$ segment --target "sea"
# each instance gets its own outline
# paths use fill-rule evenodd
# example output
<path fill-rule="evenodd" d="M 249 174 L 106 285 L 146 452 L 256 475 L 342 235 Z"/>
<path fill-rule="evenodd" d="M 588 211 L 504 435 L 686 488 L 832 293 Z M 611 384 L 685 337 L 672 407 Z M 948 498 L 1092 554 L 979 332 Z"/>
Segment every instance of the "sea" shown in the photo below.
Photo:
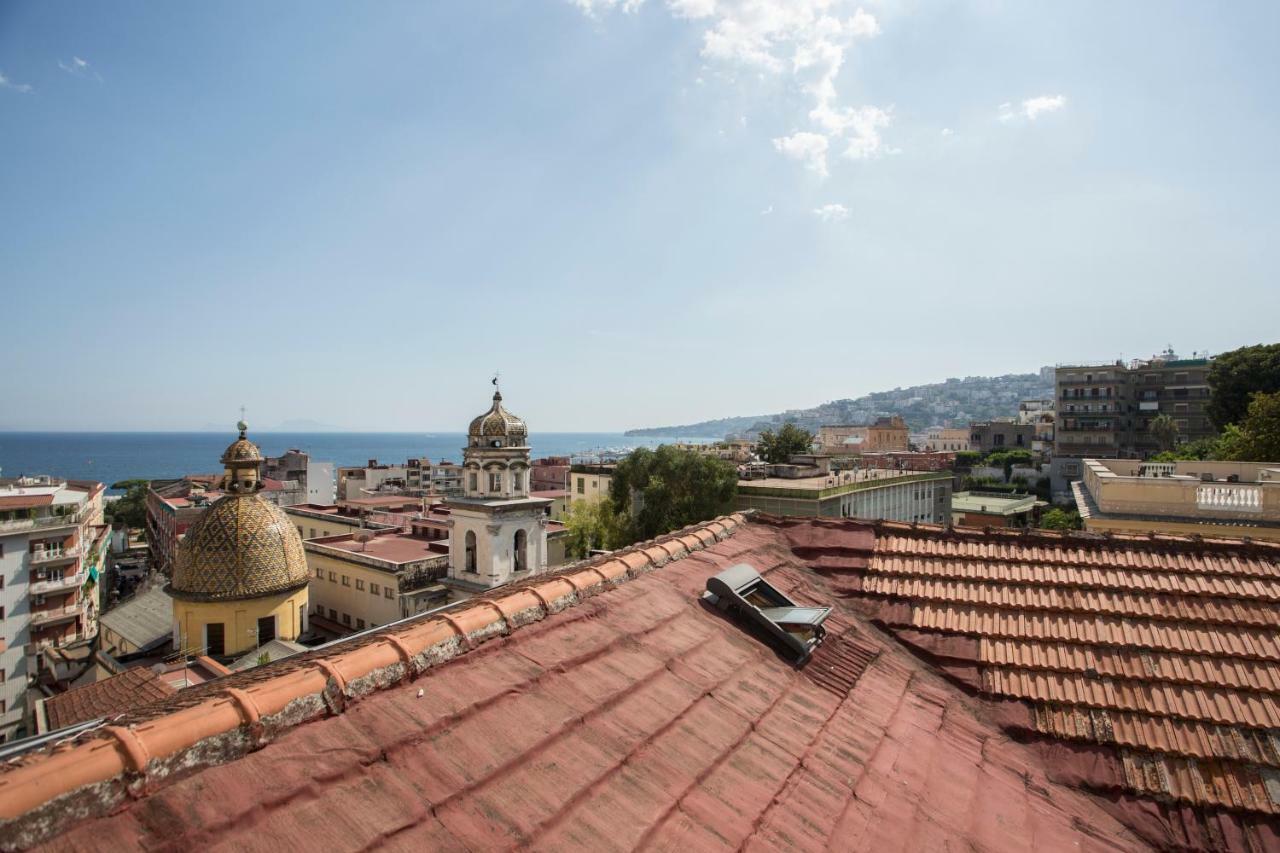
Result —
<path fill-rule="evenodd" d="M 0 432 L 0 477 L 46 474 L 69 479 L 93 480 L 110 485 L 126 479 L 164 479 L 195 473 L 214 473 L 220 471 L 219 457 L 236 435 L 229 432 Z M 249 435 L 267 456 L 278 456 L 292 447 L 307 452 L 314 460 L 331 462 L 339 466 L 364 464 L 373 458 L 383 463 L 403 463 L 408 457 L 460 462 L 466 435 L 459 433 L 254 432 Z M 626 436 L 619 433 L 533 433 L 529 440 L 533 457 L 556 456 L 595 456 L 679 441 L 709 442 L 717 439 L 705 437 L 661 438 Z"/>

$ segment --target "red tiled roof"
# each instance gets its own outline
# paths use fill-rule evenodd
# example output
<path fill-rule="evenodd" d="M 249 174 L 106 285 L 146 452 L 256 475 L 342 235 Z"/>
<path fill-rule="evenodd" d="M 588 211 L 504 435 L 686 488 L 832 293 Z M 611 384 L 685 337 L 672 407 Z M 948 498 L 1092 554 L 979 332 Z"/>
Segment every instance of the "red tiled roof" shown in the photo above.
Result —
<path fill-rule="evenodd" d="M 1013 533 L 939 532 L 886 525 L 873 546 L 815 562 L 838 593 L 853 596 L 863 611 L 962 683 L 992 699 L 1013 699 L 1007 730 L 1061 752 L 1064 740 L 1079 766 L 1073 772 L 1080 787 L 1106 792 L 1129 804 L 1127 817 L 1141 824 L 1140 813 L 1159 814 L 1162 828 L 1144 824 L 1141 831 L 1163 844 L 1235 848 L 1280 846 L 1280 677 L 1280 547 L 1268 544 L 1172 537 L 1047 537 Z"/>
<path fill-rule="evenodd" d="M 130 669 L 100 681 L 74 688 L 45 700 L 44 705 L 51 731 L 83 722 L 131 710 L 148 702 L 164 698 L 176 691 L 148 666 Z"/>
<path fill-rule="evenodd" d="M 1089 613 L 1086 599 L 1027 600 L 1015 566 L 1165 572 L 1173 597 L 1193 595 L 1176 578 L 1187 575 L 1280 577 L 1280 548 L 1139 539 L 1009 535 L 807 519 L 744 521 L 737 515 L 473 599 L 462 606 L 189 689 L 52 751 L 29 754 L 0 773 L 0 837 L 27 844 L 50 836 L 58 848 L 215 846 L 257 849 L 288 847 L 304 834 L 341 847 L 625 849 L 1135 849 L 1150 845 L 1266 849 L 1279 845 L 1267 774 L 1278 756 L 1270 733 L 1279 665 L 1257 642 L 1276 627 L 1179 622 L 1181 609 L 1118 616 Z M 741 625 L 699 602 L 708 576 L 746 561 L 798 602 L 831 604 L 830 638 L 799 671 Z M 926 565 L 979 564 L 996 578 L 976 606 L 967 587 L 949 598 L 945 570 L 932 579 Z M 917 587 L 871 592 L 866 584 L 908 563 L 924 575 Z M 1157 628 L 1179 630 L 1178 642 L 1210 651 L 1162 651 L 1148 643 Z M 1252 653 L 1228 655 L 1212 639 L 1234 631 Z M 940 612 L 935 628 L 917 613 Z"/>
<path fill-rule="evenodd" d="M 0 510 L 8 510 L 47 506 L 53 504 L 53 494 L 36 494 L 34 495 L 0 496 Z"/>

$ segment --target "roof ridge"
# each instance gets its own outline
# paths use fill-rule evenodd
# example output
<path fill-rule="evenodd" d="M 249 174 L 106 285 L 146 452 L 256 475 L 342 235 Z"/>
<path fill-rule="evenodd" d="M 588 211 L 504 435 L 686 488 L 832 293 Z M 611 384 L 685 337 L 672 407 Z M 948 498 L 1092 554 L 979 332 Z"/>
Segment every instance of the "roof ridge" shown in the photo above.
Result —
<path fill-rule="evenodd" d="M 304 654 L 211 681 L 209 689 L 191 694 L 192 703 L 180 693 L 147 706 L 150 713 L 86 731 L 19 757 L 0 770 L 0 825 L 4 849 L 28 846 L 57 833 L 58 823 L 44 818 L 48 811 L 70 797 L 80 818 L 106 813 L 127 796 L 140 796 L 149 786 L 175 773 L 230 761 L 261 747 L 282 732 L 323 715 L 342 713 L 349 702 L 418 677 L 433 667 L 466 653 L 486 640 L 567 609 L 588 598 L 732 536 L 749 518 L 751 511 L 723 516 L 476 596 L 450 612 L 428 613 L 328 647 L 317 657 Z"/>

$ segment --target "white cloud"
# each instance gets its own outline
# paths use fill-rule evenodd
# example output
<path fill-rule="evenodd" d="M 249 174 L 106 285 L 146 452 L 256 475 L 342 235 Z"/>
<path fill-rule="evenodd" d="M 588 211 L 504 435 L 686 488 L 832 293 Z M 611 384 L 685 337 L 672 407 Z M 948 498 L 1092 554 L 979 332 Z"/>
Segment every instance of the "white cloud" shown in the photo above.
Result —
<path fill-rule="evenodd" d="M 954 131 L 949 127 L 945 127 L 941 129 L 941 135 L 944 137 L 950 137 L 954 135 Z"/>
<path fill-rule="evenodd" d="M 835 222 L 842 221 L 848 218 L 850 211 L 847 207 L 842 204 L 836 203 L 830 203 L 814 209 L 813 212 L 822 222 Z"/>
<path fill-rule="evenodd" d="M 802 131 L 796 131 L 790 136 L 772 139 L 775 148 L 789 158 L 803 162 L 808 168 L 824 178 L 828 175 L 827 152 L 830 144 L 828 138 L 822 134 Z"/>
<path fill-rule="evenodd" d="M 586 15 L 590 17 L 598 17 L 600 13 L 608 12 L 620 6 L 625 13 L 635 13 L 643 4 L 644 0 L 570 0 L 570 2 Z"/>
<path fill-rule="evenodd" d="M 89 62 L 77 56 L 73 56 L 69 62 L 65 62 L 61 60 L 57 61 L 58 67 L 72 76 L 83 77 L 91 76 L 99 82 L 103 82 L 103 78 L 96 70 L 92 69 Z"/>
<path fill-rule="evenodd" d="M 9 88 L 21 93 L 29 93 L 33 91 L 32 85 L 26 84 L 21 84 L 13 81 L 0 71 L 0 88 Z"/>
<path fill-rule="evenodd" d="M 1065 106 L 1066 100 L 1065 96 L 1061 94 L 1055 95 L 1043 95 L 1024 100 L 1022 104 L 1023 113 L 1028 119 L 1033 121 L 1041 114 L 1058 110 Z"/>
<path fill-rule="evenodd" d="M 1020 102 L 1019 107 L 1016 111 L 1011 101 L 998 105 L 997 118 L 1000 122 L 1008 124 L 1021 119 L 1034 122 L 1040 115 L 1058 110 L 1064 107 L 1066 103 L 1066 97 L 1061 94 L 1054 95 L 1042 95 L 1026 99 Z"/>
<path fill-rule="evenodd" d="M 667 0 L 667 6 L 675 16 L 683 18 L 696 19 L 711 17 L 715 12 L 716 0 Z"/>
<path fill-rule="evenodd" d="M 809 97 L 808 128 L 773 140 L 776 149 L 824 177 L 827 173 L 827 150 L 841 147 L 844 158 L 865 159 L 882 154 L 881 130 L 891 123 L 890 111 L 874 106 L 850 106 L 843 103 L 836 84 L 848 50 L 856 40 L 874 38 L 882 32 L 876 16 L 847 0 L 665 0 L 668 13 L 682 19 L 705 21 L 701 53 L 703 59 L 753 72 L 762 80 L 772 76 L 787 78 Z M 625 12 L 634 10 L 643 0 L 569 0 L 591 16 L 622 6 Z M 826 141 L 822 146 L 815 140 L 818 136 Z"/>
<path fill-rule="evenodd" d="M 774 210 L 773 205 L 769 205 L 759 212 L 761 216 L 767 216 L 772 214 Z"/>

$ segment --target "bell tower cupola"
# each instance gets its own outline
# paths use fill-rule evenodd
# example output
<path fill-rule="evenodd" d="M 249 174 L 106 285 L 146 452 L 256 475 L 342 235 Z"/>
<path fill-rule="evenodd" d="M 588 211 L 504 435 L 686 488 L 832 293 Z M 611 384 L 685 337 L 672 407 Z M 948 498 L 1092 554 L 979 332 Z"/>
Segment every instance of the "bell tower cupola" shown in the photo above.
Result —
<path fill-rule="evenodd" d="M 542 571 L 547 567 L 547 514 L 551 501 L 530 496 L 530 450 L 526 422 L 506 409 L 495 377 L 495 388 L 489 409 L 471 421 L 463 454 L 463 496 L 446 500 L 451 523 L 449 583 L 461 589 L 480 592 Z"/>

